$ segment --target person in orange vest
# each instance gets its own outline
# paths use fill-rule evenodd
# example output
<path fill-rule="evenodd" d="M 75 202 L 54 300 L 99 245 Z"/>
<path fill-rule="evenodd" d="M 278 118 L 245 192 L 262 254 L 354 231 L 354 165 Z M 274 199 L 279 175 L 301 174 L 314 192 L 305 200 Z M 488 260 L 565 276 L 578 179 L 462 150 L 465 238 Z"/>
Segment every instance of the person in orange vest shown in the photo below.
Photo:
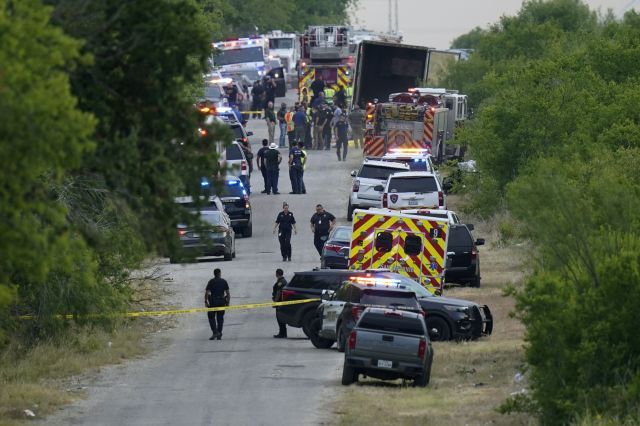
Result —
<path fill-rule="evenodd" d="M 291 107 L 286 113 L 285 116 L 285 120 L 288 139 L 290 149 L 293 146 L 295 133 L 294 132 L 294 127 L 293 116 L 295 111 L 295 107 Z"/>

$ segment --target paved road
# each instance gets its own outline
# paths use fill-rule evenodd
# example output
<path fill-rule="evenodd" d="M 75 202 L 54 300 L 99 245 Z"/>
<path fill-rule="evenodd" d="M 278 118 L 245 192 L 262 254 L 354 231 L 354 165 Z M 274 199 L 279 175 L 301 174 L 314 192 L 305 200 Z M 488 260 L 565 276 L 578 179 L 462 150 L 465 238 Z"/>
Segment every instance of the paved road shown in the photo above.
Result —
<path fill-rule="evenodd" d="M 335 350 L 316 350 L 299 329 L 290 329 L 288 340 L 273 339 L 277 329 L 273 308 L 226 313 L 223 340 L 209 341 L 210 332 L 205 314 L 193 314 L 178 318 L 176 328 L 159 334 L 155 339 L 168 339 L 170 343 L 150 358 L 107 369 L 88 385 L 88 399 L 64 410 L 54 418 L 47 419 L 46 424 L 101 425 L 242 425 L 249 424 L 270 425 L 321 424 L 329 420 L 325 404 L 340 392 L 339 378 L 343 356 Z M 347 162 L 337 162 L 335 152 L 310 151 L 305 181 L 308 195 L 289 195 L 290 187 L 287 166 L 281 167 L 281 196 L 260 194 L 262 179 L 257 172 L 252 176 L 254 225 L 252 238 L 237 240 L 237 258 L 230 262 L 216 260 L 187 265 L 163 265 L 175 282 L 161 284 L 171 286 L 181 307 L 198 307 L 202 305 L 203 290 L 215 267 L 220 267 L 231 288 L 232 304 L 270 301 L 275 268 L 282 267 L 288 279 L 295 270 L 308 270 L 319 265 L 319 257 L 313 245 L 308 223 L 316 203 L 320 202 L 346 224 L 346 204 L 350 183 L 349 171 L 358 166 L 362 157 L 360 152 L 350 152 Z M 277 240 L 272 230 L 276 214 L 286 199 L 298 222 L 299 235 L 292 237 L 293 253 L 292 262 L 282 263 Z M 252 140 L 256 152 L 261 139 L 267 135 L 263 121 L 253 122 L 247 127 L 255 133 Z"/>

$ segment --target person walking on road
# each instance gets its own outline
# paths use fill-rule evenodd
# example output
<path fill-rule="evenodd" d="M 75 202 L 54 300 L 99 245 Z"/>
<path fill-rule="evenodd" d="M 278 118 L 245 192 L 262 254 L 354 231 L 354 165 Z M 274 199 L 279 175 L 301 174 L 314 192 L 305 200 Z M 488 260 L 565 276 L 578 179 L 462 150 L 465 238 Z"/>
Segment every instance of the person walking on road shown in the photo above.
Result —
<path fill-rule="evenodd" d="M 303 163 L 305 155 L 302 149 L 305 145 L 301 142 L 298 142 L 298 146 L 293 147 L 290 151 L 289 156 L 289 161 L 288 161 L 291 172 L 292 192 L 294 194 L 301 194 L 303 185 Z"/>
<path fill-rule="evenodd" d="M 330 150 L 332 134 L 332 126 L 333 110 L 329 105 L 325 105 L 322 111 L 325 116 L 323 131 L 324 148 L 326 151 Z"/>
<path fill-rule="evenodd" d="M 280 245 L 280 249 L 283 261 L 291 261 L 292 248 L 290 243 L 292 230 L 297 236 L 297 231 L 295 226 L 296 222 L 293 213 L 289 211 L 289 206 L 285 201 L 283 204 L 283 210 L 278 215 L 275 222 L 273 233 L 275 234 L 276 230 L 278 231 L 278 237 Z"/>
<path fill-rule="evenodd" d="M 357 103 L 352 111 L 349 116 L 349 121 L 351 126 L 352 132 L 352 137 L 354 141 L 354 147 L 359 148 L 363 148 L 364 144 L 363 139 L 364 124 L 365 118 L 364 114 Z"/>
<path fill-rule="evenodd" d="M 230 293 L 227 281 L 221 278 L 221 270 L 217 267 L 214 271 L 214 278 L 208 281 L 205 291 L 205 306 L 208 308 L 221 307 L 228 306 L 230 301 Z M 224 321 L 225 310 L 218 311 L 211 311 L 207 312 L 208 319 L 210 327 L 213 333 L 209 340 L 221 340 Z"/>
<path fill-rule="evenodd" d="M 265 153 L 265 157 L 267 169 L 268 184 L 267 187 L 267 194 L 273 193 L 275 195 L 279 194 L 278 189 L 279 169 L 279 165 L 282 161 L 282 157 L 280 153 L 276 144 L 274 143 L 269 145 L 269 150 Z"/>
<path fill-rule="evenodd" d="M 267 170 L 266 158 L 266 154 L 269 150 L 268 146 L 269 144 L 267 139 L 262 139 L 262 147 L 258 150 L 257 154 L 256 163 L 257 161 L 257 166 L 260 170 L 263 178 L 264 184 L 264 190 L 260 192 L 267 194 L 269 193 L 269 189 Z"/>
<path fill-rule="evenodd" d="M 263 98 L 264 94 L 264 90 L 262 84 L 259 80 L 254 83 L 251 91 L 252 99 L 252 103 L 251 105 L 252 111 L 258 111 L 262 109 Z M 259 113 L 253 113 L 252 116 L 254 118 L 260 118 L 261 114 Z"/>
<path fill-rule="evenodd" d="M 287 125 L 285 117 L 287 113 L 287 107 L 286 103 L 282 103 L 280 108 L 277 113 L 277 118 L 280 132 L 279 137 L 279 147 L 282 148 L 286 146 L 286 141 L 285 137 L 287 132 Z"/>
<path fill-rule="evenodd" d="M 348 144 L 349 122 L 348 124 L 346 113 L 343 113 L 340 117 L 335 125 L 337 141 L 336 146 L 336 150 L 338 161 L 345 161 L 346 159 L 348 148 Z"/>
<path fill-rule="evenodd" d="M 268 139 L 270 144 L 274 142 L 275 132 L 275 128 L 277 121 L 272 102 L 268 102 L 264 110 L 265 114 L 265 119 L 267 124 L 268 130 Z"/>
<path fill-rule="evenodd" d="M 313 214 L 310 221 L 311 230 L 314 234 L 314 244 L 320 256 L 321 256 L 323 247 L 328 238 L 329 234 L 333 228 L 336 220 L 335 216 L 325 210 L 321 204 L 316 205 L 316 213 Z"/>
<path fill-rule="evenodd" d="M 318 107 L 314 107 L 312 115 L 313 125 L 313 144 L 312 149 L 317 150 L 321 150 L 323 147 L 323 135 L 322 135 L 325 122 L 326 119 L 324 111 Z"/>
<path fill-rule="evenodd" d="M 306 113 L 304 110 L 303 106 L 300 106 L 296 112 L 293 117 L 294 124 L 295 138 L 295 142 L 304 142 L 306 129 L 307 119 Z"/>
<path fill-rule="evenodd" d="M 293 119 L 295 112 L 295 107 L 291 107 L 289 111 L 285 114 L 285 118 L 287 134 L 289 147 L 290 148 L 293 146 L 295 138 L 294 125 L 294 123 Z"/>
<path fill-rule="evenodd" d="M 282 301 L 282 294 L 283 288 L 287 285 L 287 281 L 284 277 L 284 273 L 282 269 L 278 268 L 276 271 L 276 282 L 273 286 L 272 293 L 272 299 L 274 302 L 278 302 Z M 278 309 L 276 306 L 276 318 L 278 323 L 279 329 L 279 333 L 273 336 L 275 338 L 287 338 L 286 322 L 280 321 L 277 316 Z"/>

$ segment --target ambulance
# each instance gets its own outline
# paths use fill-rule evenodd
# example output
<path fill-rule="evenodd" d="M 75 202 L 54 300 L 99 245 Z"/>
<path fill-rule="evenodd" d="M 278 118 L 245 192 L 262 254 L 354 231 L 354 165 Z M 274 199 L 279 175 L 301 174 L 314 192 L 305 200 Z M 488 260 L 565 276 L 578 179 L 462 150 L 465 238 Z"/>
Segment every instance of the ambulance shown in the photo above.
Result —
<path fill-rule="evenodd" d="M 266 65 L 269 53 L 269 40 L 265 37 L 251 37 L 249 38 L 239 38 L 229 39 L 219 42 L 214 42 L 213 45 L 217 52 L 213 60 L 214 68 L 224 77 L 232 77 L 242 81 L 242 76 L 252 81 L 258 80 L 263 77 L 269 70 Z"/>
<path fill-rule="evenodd" d="M 354 210 L 348 269 L 353 270 L 385 269 L 409 277 L 422 285 L 434 294 L 441 295 L 443 290 L 447 253 L 448 234 L 450 221 L 447 217 L 442 217 L 407 214 L 403 212 L 384 209 Z"/>

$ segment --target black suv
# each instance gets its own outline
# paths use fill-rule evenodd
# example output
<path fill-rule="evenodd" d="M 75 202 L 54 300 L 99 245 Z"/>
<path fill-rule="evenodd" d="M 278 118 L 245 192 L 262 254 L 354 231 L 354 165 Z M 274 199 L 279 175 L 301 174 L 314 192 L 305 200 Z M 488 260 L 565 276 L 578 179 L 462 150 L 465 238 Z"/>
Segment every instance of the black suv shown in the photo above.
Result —
<path fill-rule="evenodd" d="M 252 236 L 252 212 L 250 200 L 242 182 L 237 176 L 225 176 L 224 182 L 220 185 L 222 190 L 219 197 L 223 204 L 225 211 L 230 218 L 234 231 L 241 234 L 246 238 Z"/>
<path fill-rule="evenodd" d="M 431 340 L 436 341 L 455 339 L 474 339 L 492 333 L 492 316 L 488 306 L 481 306 L 471 301 L 435 296 L 419 284 L 405 276 L 385 270 L 356 271 L 323 269 L 303 272 L 296 272 L 290 281 L 283 289 L 283 300 L 299 300 L 312 298 L 321 299 L 323 290 L 337 290 L 343 282 L 348 280 L 352 277 L 376 277 L 396 279 L 399 284 L 414 292 L 426 314 L 426 322 Z M 304 333 L 311 338 L 317 337 L 317 330 L 313 330 L 313 322 L 317 317 L 317 311 L 320 301 L 302 304 L 277 307 L 277 318 L 292 327 L 303 328 Z"/>
<path fill-rule="evenodd" d="M 358 277 L 351 277 L 355 280 L 344 282 L 332 296 L 318 307 L 318 315 L 322 320 L 322 325 L 318 333 L 319 337 L 326 340 L 335 340 L 339 351 L 344 352 L 347 339 L 361 315 L 367 307 L 385 307 L 423 313 L 422 308 L 419 303 L 414 292 L 402 286 L 377 285 L 375 281 L 385 279 L 373 278 L 369 283 L 367 278 L 361 282 Z M 311 342 L 315 344 L 314 338 Z"/>
<path fill-rule="evenodd" d="M 485 240 L 480 238 L 474 241 L 471 231 L 474 225 L 452 224 L 450 227 L 448 241 L 448 261 L 445 273 L 445 283 L 455 283 L 469 285 L 473 287 L 479 287 L 481 278 L 480 273 L 480 265 L 479 254 L 477 246 L 484 245 Z"/>

